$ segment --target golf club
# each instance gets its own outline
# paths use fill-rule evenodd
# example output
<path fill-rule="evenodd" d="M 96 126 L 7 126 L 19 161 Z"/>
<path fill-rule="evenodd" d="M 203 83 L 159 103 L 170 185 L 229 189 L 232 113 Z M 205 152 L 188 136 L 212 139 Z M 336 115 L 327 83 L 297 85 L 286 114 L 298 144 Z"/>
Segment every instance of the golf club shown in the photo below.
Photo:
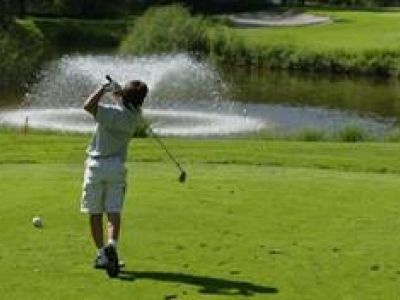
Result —
<path fill-rule="evenodd" d="M 180 171 L 180 175 L 178 179 L 180 183 L 184 183 L 186 181 L 187 175 L 186 171 L 185 171 L 176 159 L 168 149 L 165 144 L 152 129 L 149 123 L 139 114 L 141 117 L 142 121 L 145 125 L 149 131 L 150 135 L 158 142 L 162 149 L 166 152 L 168 156 L 175 164 L 179 170 Z M 105 76 L 105 77 L 109 83 L 119 87 L 121 86 L 108 75 Z"/>

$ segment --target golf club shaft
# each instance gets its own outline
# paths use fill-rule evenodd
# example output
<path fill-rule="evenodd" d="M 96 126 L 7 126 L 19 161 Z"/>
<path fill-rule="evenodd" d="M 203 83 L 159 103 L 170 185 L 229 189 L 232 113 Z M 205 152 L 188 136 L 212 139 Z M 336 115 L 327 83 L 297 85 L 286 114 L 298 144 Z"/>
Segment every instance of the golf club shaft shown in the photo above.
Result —
<path fill-rule="evenodd" d="M 148 129 L 150 133 L 150 134 L 159 144 L 164 150 L 167 154 L 168 156 L 175 164 L 182 174 L 186 172 L 184 170 L 176 159 L 168 149 L 164 143 L 152 129 L 150 125 L 143 117 L 139 112 L 137 108 L 133 107 L 132 108 L 136 110 L 142 121 Z M 108 75 L 105 75 L 106 79 L 111 83 L 114 82 L 112 78 Z"/>
<path fill-rule="evenodd" d="M 150 132 L 150 134 L 159 144 L 165 151 L 169 157 L 175 164 L 181 172 L 185 172 L 179 163 L 168 149 L 164 143 L 154 132 L 149 124 L 143 120 Z"/>

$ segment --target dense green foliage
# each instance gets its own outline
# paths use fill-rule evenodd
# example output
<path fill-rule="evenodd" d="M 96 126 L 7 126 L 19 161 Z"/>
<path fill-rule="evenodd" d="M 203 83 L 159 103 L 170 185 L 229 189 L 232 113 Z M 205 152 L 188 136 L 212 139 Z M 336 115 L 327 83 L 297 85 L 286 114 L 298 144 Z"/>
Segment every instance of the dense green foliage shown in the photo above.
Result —
<path fill-rule="evenodd" d="M 189 11 L 183 7 L 178 5 L 173 5 L 160 8 L 151 8 L 143 15 L 137 19 L 137 22 L 121 45 L 121 51 L 124 53 L 136 54 L 189 51 L 190 52 L 206 51 L 207 47 L 206 24 L 204 20 L 200 17 L 192 17 Z"/>
<path fill-rule="evenodd" d="M 0 87 L 12 84 L 21 84 L 30 77 L 40 64 L 46 52 L 47 46 L 43 35 L 33 22 L 29 21 L 18 21 L 9 25 L 5 30 L 0 28 Z"/>
<path fill-rule="evenodd" d="M 40 18 L 34 18 L 34 22 L 52 44 L 58 46 L 80 46 L 93 47 L 118 46 L 120 42 L 125 35 L 128 27 L 133 23 L 133 19 L 126 19 L 106 20 L 108 19 L 96 20 L 68 19 Z"/>
<path fill-rule="evenodd" d="M 150 139 L 133 140 L 128 166 L 128 187 L 119 251 L 127 266 L 120 279 L 109 280 L 103 271 L 95 271 L 90 266 L 96 251 L 89 238 L 87 218 L 78 212 L 83 170 L 84 151 L 89 136 L 29 134 L 25 135 L 2 132 L 0 136 L 0 189 L 2 193 L 2 220 L 5 225 L 1 231 L 0 239 L 8 242 L 0 250 L 2 298 L 11 299 L 61 299 L 100 299 L 107 298 L 156 300 L 177 298 L 199 300 L 207 298 L 224 299 L 296 299 L 352 298 L 357 299 L 397 299 L 399 292 L 398 220 L 399 202 L 400 144 L 366 144 L 276 142 L 257 140 L 193 140 L 165 139 L 168 145 L 183 162 L 189 175 L 187 184 L 178 184 L 174 166 Z M 43 230 L 32 227 L 31 218 L 40 214 L 44 223 Z"/>
<path fill-rule="evenodd" d="M 140 18 L 122 44 L 121 49 L 123 53 L 135 54 L 186 51 L 199 51 L 209 54 L 214 58 L 226 65 L 236 65 L 257 68 L 267 68 L 336 73 L 377 75 L 396 77 L 400 75 L 400 54 L 398 41 L 400 29 L 400 11 L 379 11 L 375 12 L 361 11 L 332 11 L 326 12 L 310 10 L 311 13 L 326 14 L 332 17 L 334 23 L 324 25 L 303 27 L 281 28 L 232 28 L 222 25 L 215 24 L 211 26 L 198 17 L 192 17 L 186 9 L 180 6 L 157 7 L 150 10 Z"/>
<path fill-rule="evenodd" d="M 64 52 L 66 47 L 117 47 L 122 38 L 126 34 L 127 28 L 133 24 L 135 19 L 131 18 L 114 20 L 110 19 L 96 20 L 66 19 L 38 18 L 19 19 L 9 24 L 5 29 L 0 29 L 0 54 L 2 58 L 0 62 L 0 87 L 23 84 L 32 77 L 43 62 L 45 56 L 51 52 L 51 48 L 62 48 Z"/>
<path fill-rule="evenodd" d="M 196 0 L 118 0 L 108 1 L 86 0 L 0 0 L 0 23 L 4 14 L 23 16 L 29 15 L 44 16 L 52 16 L 88 18 L 92 18 L 118 16 L 134 13 L 141 12 L 149 7 L 156 5 L 182 4 L 196 11 L 211 13 L 216 13 L 258 10 L 275 9 L 293 7 L 303 7 L 306 5 L 314 6 L 316 5 L 332 7 L 355 8 L 371 8 L 385 6 L 399 6 L 400 0 L 316 0 L 312 1 L 298 0 L 283 0 L 279 2 L 268 0 L 204 0 L 200 1 Z"/>
<path fill-rule="evenodd" d="M 3 9 L 6 13 L 15 15 L 22 17 L 27 15 L 46 16 L 78 17 L 87 18 L 123 15 L 134 10 L 136 0 L 131 0 L 127 1 L 123 0 L 103 1 L 93 0 L 15 0 L 11 1 L 7 0 L 0 0 L 0 7 L 3 2 Z"/>

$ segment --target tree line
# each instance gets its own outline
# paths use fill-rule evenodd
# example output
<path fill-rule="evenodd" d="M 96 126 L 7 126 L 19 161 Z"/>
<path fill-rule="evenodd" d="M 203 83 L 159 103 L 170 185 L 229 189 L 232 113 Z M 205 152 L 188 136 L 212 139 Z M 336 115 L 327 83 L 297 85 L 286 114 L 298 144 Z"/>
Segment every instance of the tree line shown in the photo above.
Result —
<path fill-rule="evenodd" d="M 76 17 L 96 17 L 117 16 L 141 11 L 152 5 L 161 5 L 175 3 L 181 3 L 196 10 L 206 11 L 243 10 L 269 8 L 272 6 L 304 6 L 310 4 L 328 5 L 348 7 L 373 7 L 396 6 L 400 5 L 400 0 L 313 0 L 309 1 L 301 0 L 201 0 L 119 0 L 0 0 L 0 22 L 3 26 L 14 16 L 24 17 L 26 15 L 55 16 Z"/>

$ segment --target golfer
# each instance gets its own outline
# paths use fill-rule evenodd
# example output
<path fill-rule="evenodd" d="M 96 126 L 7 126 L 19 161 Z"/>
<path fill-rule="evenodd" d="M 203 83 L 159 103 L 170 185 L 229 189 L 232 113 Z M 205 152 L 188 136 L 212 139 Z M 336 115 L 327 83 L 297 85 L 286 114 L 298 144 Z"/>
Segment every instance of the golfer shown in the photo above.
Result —
<path fill-rule="evenodd" d="M 105 268 L 110 278 L 118 275 L 120 267 L 118 258 L 117 249 L 121 220 L 121 212 L 123 205 L 126 186 L 126 169 L 124 164 L 126 159 L 128 144 L 141 120 L 141 107 L 148 92 L 148 87 L 141 80 L 129 81 L 122 89 L 116 82 L 111 82 L 98 88 L 88 97 L 83 106 L 84 110 L 91 114 L 96 121 L 96 128 L 90 144 L 87 149 L 88 158 L 85 163 L 84 179 L 81 206 L 81 211 L 89 214 L 91 235 L 98 252 L 94 262 L 94 268 Z M 106 92 L 111 92 L 117 104 L 111 105 L 99 104 Z M 106 214 L 108 222 L 108 242 L 104 245 L 103 222 L 103 214 Z"/>

